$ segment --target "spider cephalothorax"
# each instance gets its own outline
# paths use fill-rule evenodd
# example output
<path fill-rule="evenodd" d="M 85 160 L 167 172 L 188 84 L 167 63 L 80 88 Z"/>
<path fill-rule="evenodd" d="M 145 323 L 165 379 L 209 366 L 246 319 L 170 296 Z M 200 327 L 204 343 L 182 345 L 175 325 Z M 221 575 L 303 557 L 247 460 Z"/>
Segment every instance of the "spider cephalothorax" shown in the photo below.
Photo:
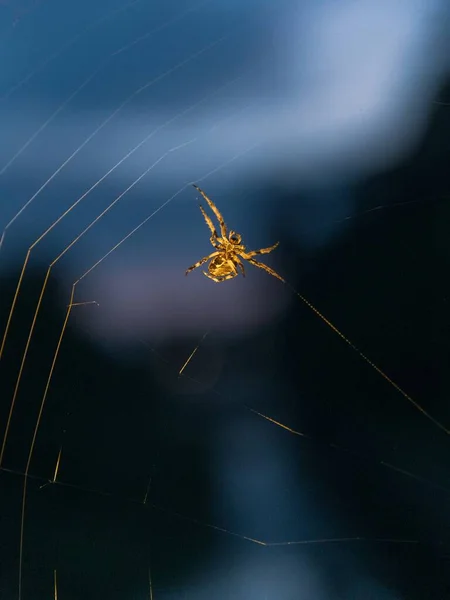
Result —
<path fill-rule="evenodd" d="M 186 275 L 191 271 L 202 265 L 209 260 L 208 272 L 203 271 L 204 275 L 216 282 L 221 282 L 236 277 L 240 270 L 243 276 L 245 276 L 244 266 L 240 258 L 242 258 L 257 267 L 263 269 L 270 274 L 284 282 L 284 279 L 268 266 L 255 260 L 253 257 L 259 254 L 265 254 L 270 252 L 278 246 L 279 242 L 268 248 L 246 252 L 245 246 L 241 242 L 242 240 L 241 235 L 231 230 L 228 232 L 225 223 L 221 214 L 214 204 L 201 189 L 194 185 L 206 201 L 216 217 L 219 223 L 221 235 L 219 236 L 210 217 L 206 213 L 201 204 L 199 207 L 208 226 L 211 232 L 210 242 L 216 250 L 193 265 L 186 271 Z"/>

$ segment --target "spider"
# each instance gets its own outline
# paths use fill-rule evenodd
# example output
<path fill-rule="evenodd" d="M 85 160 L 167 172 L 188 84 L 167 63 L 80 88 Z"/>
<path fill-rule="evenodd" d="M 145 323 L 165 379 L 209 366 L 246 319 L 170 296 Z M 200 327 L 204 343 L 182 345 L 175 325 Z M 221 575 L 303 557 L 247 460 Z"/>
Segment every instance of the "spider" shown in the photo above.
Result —
<path fill-rule="evenodd" d="M 279 245 L 279 241 L 270 247 L 262 249 L 246 252 L 245 246 L 241 242 L 241 235 L 231 230 L 228 233 L 226 225 L 221 214 L 215 205 L 199 187 L 194 184 L 193 185 L 207 202 L 219 222 L 220 228 L 221 236 L 219 237 L 212 221 L 200 204 L 199 207 L 208 226 L 211 232 L 210 242 L 216 250 L 187 269 L 186 274 L 199 267 L 209 260 L 211 261 L 208 266 L 208 272 L 203 271 L 205 276 L 218 283 L 231 279 L 237 276 L 240 270 L 245 278 L 245 272 L 243 264 L 239 256 L 253 265 L 264 270 L 273 276 L 285 283 L 284 279 L 268 266 L 255 260 L 253 257 L 259 254 L 266 254 L 271 252 Z"/>

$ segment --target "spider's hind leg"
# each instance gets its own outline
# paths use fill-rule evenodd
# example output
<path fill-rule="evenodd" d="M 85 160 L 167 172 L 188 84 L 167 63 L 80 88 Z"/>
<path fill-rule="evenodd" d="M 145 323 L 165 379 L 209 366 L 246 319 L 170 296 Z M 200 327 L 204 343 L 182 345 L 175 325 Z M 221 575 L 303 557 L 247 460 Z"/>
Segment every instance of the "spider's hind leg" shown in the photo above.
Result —
<path fill-rule="evenodd" d="M 238 266 L 241 271 L 243 277 L 245 277 L 245 269 L 243 263 L 235 254 L 233 262 Z"/>
<path fill-rule="evenodd" d="M 207 277 L 215 282 L 219 283 L 233 278 L 237 276 L 238 275 L 237 271 L 235 272 L 228 273 L 227 275 L 221 276 L 214 276 L 207 272 L 203 271 L 203 274 Z"/>
<path fill-rule="evenodd" d="M 263 269 L 274 277 L 280 280 L 284 283 L 286 283 L 286 281 L 272 269 L 263 263 L 261 263 L 250 257 L 251 258 L 247 258 L 248 262 L 259 268 Z"/>
<path fill-rule="evenodd" d="M 186 270 L 185 275 L 186 275 L 193 270 L 199 267 L 209 260 L 210 259 L 215 257 L 220 254 L 218 253 L 220 252 L 216 251 L 205 257 L 190 267 Z"/>

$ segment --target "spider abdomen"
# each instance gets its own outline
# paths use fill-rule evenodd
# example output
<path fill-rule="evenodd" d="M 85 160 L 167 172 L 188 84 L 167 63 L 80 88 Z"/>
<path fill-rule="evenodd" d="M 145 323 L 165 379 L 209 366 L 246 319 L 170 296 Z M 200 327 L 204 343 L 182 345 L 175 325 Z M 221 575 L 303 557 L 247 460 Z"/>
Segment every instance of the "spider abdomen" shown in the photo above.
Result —
<path fill-rule="evenodd" d="M 230 279 L 238 275 L 236 267 L 232 259 L 224 257 L 219 255 L 211 260 L 208 267 L 208 271 L 211 276 L 220 280 Z"/>

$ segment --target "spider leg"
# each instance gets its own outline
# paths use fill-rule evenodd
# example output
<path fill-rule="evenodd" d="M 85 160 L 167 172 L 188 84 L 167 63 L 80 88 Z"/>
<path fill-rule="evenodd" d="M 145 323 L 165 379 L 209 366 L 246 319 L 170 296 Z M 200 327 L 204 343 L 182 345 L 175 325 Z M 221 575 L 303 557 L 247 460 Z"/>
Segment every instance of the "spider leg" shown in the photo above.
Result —
<path fill-rule="evenodd" d="M 238 257 L 237 255 L 234 255 L 232 259 L 235 264 L 239 267 L 242 273 L 243 277 L 245 277 L 245 271 L 244 266 L 242 262 Z"/>
<path fill-rule="evenodd" d="M 252 251 L 245 253 L 241 253 L 241 256 L 248 260 L 248 258 L 261 254 L 266 254 L 272 252 L 279 244 L 279 242 L 276 242 L 273 246 L 266 248 L 261 249 Z"/>
<path fill-rule="evenodd" d="M 280 280 L 284 283 L 286 283 L 286 281 L 272 269 L 266 265 L 255 260 L 255 259 L 250 257 L 250 258 L 245 259 L 250 263 L 255 266 L 264 270 L 276 278 Z"/>
<path fill-rule="evenodd" d="M 203 197 L 207 202 L 211 209 L 214 213 L 219 223 L 222 237 L 225 238 L 227 237 L 227 228 L 223 218 L 221 214 L 213 202 L 208 197 L 203 190 L 194 184 L 193 185 Z"/>
<path fill-rule="evenodd" d="M 200 205 L 199 204 L 199 208 L 202 213 L 203 216 L 207 225 L 211 232 L 213 238 L 216 240 L 218 239 L 218 235 L 216 230 L 210 218 L 206 213 L 202 206 Z"/>
<path fill-rule="evenodd" d="M 187 269 L 185 275 L 189 274 L 188 273 L 202 265 L 210 259 L 220 254 L 220 252 L 216 251 L 205 257 Z"/>
<path fill-rule="evenodd" d="M 220 241 L 221 239 L 222 238 L 217 238 L 213 235 L 210 239 L 210 244 L 211 242 L 212 246 L 219 250 L 223 251 L 223 248 Z"/>
<path fill-rule="evenodd" d="M 224 276 L 216 277 L 204 271 L 203 270 L 203 274 L 215 282 L 219 283 L 233 278 L 237 276 L 238 275 L 237 271 L 233 272 L 230 273 Z"/>
<path fill-rule="evenodd" d="M 206 213 L 201 205 L 199 205 L 199 207 L 201 211 L 206 223 L 210 230 L 212 234 L 210 238 L 210 242 L 212 246 L 220 250 L 221 248 L 221 238 L 219 238 L 216 230 L 210 218 Z"/>
<path fill-rule="evenodd" d="M 214 281 L 215 282 L 219 283 L 223 280 L 215 277 L 204 271 L 203 270 L 203 274 L 207 277 Z"/>

